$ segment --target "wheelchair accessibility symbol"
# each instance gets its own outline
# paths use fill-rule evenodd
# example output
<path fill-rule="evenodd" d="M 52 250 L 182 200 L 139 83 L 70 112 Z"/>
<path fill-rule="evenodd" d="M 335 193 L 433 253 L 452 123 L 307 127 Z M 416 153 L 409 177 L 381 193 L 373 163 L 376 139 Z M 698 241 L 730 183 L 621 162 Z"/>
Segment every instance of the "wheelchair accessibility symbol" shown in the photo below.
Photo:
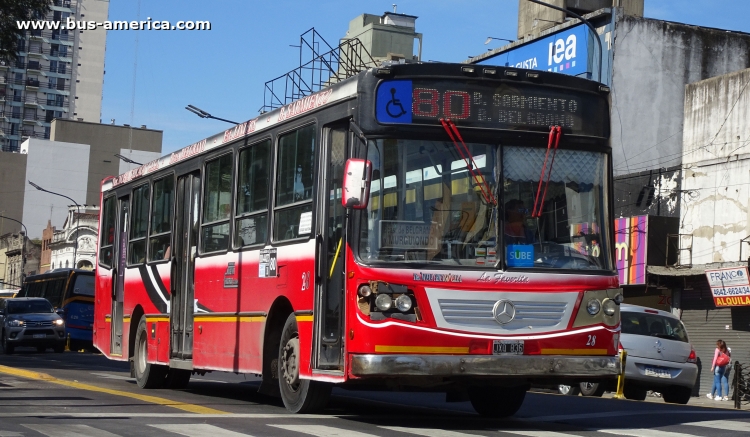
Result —
<path fill-rule="evenodd" d="M 396 89 L 391 87 L 390 92 L 392 97 L 390 101 L 386 105 L 386 110 L 387 114 L 393 118 L 398 118 L 402 116 L 407 113 L 404 108 L 399 99 L 397 99 L 395 95 L 396 93 Z"/>
<path fill-rule="evenodd" d="M 384 123 L 412 123 L 412 80 L 391 80 L 382 82 L 377 90 L 376 101 L 376 116 L 378 121 Z"/>

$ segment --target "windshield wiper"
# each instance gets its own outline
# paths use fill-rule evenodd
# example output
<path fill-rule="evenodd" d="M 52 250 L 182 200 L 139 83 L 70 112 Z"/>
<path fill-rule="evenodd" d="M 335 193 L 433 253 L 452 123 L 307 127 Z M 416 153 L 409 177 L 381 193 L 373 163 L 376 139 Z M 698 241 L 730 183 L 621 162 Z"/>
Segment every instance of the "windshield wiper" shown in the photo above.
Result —
<path fill-rule="evenodd" d="M 451 119 L 442 117 L 439 121 L 452 141 L 456 149 L 467 164 L 467 168 L 471 175 L 477 183 L 484 199 L 487 204 L 496 205 L 496 200 L 489 184 L 474 160 L 457 127 Z M 460 147 L 456 139 L 460 141 L 461 145 Z"/>
<path fill-rule="evenodd" d="M 541 172 L 537 191 L 531 217 L 541 217 L 542 210 L 552 172 L 554 161 L 562 133 L 560 126 L 551 126 L 550 129 L 548 144 L 543 165 Z M 551 148 L 553 150 L 552 159 L 550 165 L 549 171 L 545 185 L 544 191 L 541 198 L 539 197 L 550 151 Z M 554 148 L 552 148 L 554 142 Z"/>

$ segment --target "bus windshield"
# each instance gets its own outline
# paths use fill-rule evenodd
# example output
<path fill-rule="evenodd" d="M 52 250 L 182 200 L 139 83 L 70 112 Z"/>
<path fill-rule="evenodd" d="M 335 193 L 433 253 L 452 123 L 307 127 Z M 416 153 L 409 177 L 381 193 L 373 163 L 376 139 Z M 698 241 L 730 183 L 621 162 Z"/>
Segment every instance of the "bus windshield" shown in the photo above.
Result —
<path fill-rule="evenodd" d="M 82 275 L 78 274 L 80 275 L 76 275 L 75 284 L 73 289 L 73 293 L 77 295 L 94 296 L 94 289 L 95 277 L 91 275 Z"/>
<path fill-rule="evenodd" d="M 365 262 L 408 262 L 479 268 L 499 266 L 498 261 L 504 258 L 504 266 L 509 268 L 610 269 L 605 222 L 607 203 L 607 156 L 602 153 L 558 149 L 553 166 L 550 157 L 540 191 L 539 182 L 547 149 L 474 143 L 466 143 L 470 158 L 449 141 L 381 139 L 370 142 L 368 158 L 373 164 L 370 202 L 362 217 L 359 256 Z M 536 200 L 539 214 L 531 214 Z M 503 190 L 501 194 L 497 183 L 501 177 Z"/>

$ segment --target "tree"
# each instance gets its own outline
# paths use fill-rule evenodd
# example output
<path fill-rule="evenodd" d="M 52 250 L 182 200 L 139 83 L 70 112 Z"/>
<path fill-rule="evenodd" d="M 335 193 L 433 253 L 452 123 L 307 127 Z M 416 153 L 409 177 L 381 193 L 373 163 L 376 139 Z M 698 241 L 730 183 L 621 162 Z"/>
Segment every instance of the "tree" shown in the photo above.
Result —
<path fill-rule="evenodd" d="M 38 17 L 45 17 L 50 9 L 50 0 L 2 0 L 0 3 L 0 61 L 13 61 L 16 59 L 18 50 L 18 41 L 25 33 L 26 29 L 19 29 L 17 22 L 38 19 Z"/>

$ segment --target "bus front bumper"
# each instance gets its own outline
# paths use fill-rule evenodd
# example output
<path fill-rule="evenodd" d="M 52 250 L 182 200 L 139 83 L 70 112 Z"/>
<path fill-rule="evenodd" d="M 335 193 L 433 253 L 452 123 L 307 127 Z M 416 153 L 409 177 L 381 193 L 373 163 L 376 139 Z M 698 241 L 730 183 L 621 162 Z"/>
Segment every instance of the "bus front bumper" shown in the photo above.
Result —
<path fill-rule="evenodd" d="M 533 377 L 577 377 L 608 378 L 615 377 L 621 372 L 621 364 L 617 356 L 599 356 L 515 355 L 502 356 L 494 355 L 386 355 L 364 354 L 351 356 L 351 374 L 360 377 L 436 376 L 464 376 Z"/>

